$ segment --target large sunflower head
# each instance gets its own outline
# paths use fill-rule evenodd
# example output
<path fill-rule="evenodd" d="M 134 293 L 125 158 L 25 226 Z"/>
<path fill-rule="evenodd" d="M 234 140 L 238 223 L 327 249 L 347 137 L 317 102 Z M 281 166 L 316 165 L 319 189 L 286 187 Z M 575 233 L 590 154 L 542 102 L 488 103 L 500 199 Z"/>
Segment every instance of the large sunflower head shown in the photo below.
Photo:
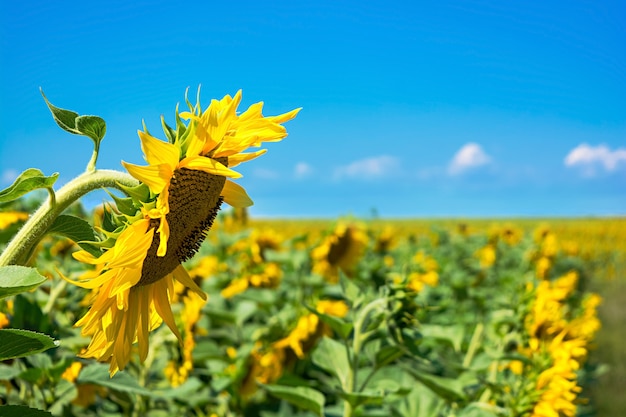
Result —
<path fill-rule="evenodd" d="M 195 254 L 212 224 L 223 201 L 236 208 L 249 206 L 253 203 L 243 188 L 231 180 L 242 176 L 231 168 L 264 154 L 266 149 L 244 152 L 250 148 L 258 148 L 265 142 L 281 141 L 288 134 L 281 124 L 294 118 L 300 109 L 276 116 L 266 117 L 262 115 L 262 102 L 254 104 L 241 114 L 236 113 L 241 97 L 241 90 L 233 97 L 228 95 L 220 100 L 213 100 L 204 111 L 199 102 L 195 106 L 188 103 L 190 111 L 176 113 L 176 129 L 162 122 L 167 141 L 158 140 L 145 129 L 138 134 L 148 166 L 141 166 L 122 162 L 129 173 L 142 184 L 127 191 L 130 197 L 123 199 L 115 197 L 117 209 L 106 211 L 102 226 L 103 240 L 95 244 L 92 251 L 81 251 L 74 254 L 77 259 L 97 267 L 72 283 L 94 290 L 93 304 L 88 312 L 76 325 L 83 327 L 82 333 L 93 337 L 83 356 L 110 362 L 112 375 L 129 362 L 132 343 L 138 341 L 141 360 L 147 356 L 148 333 L 164 321 L 180 339 L 170 306 L 175 279 L 205 298 L 203 293 L 180 264 Z"/>

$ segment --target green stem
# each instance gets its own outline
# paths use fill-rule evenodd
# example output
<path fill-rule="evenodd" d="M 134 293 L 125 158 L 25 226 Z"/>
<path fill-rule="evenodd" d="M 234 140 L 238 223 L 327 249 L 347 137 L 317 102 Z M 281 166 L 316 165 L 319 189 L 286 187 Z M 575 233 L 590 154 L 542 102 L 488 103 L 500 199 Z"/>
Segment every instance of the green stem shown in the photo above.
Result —
<path fill-rule="evenodd" d="M 56 300 L 61 294 L 65 289 L 67 285 L 67 280 L 61 280 L 58 284 L 54 286 L 51 292 L 47 302 L 45 306 L 43 307 L 42 312 L 47 315 L 51 313 L 53 307 Z"/>
<path fill-rule="evenodd" d="M 130 187 L 135 186 L 139 183 L 128 174 L 119 171 L 109 170 L 99 170 L 97 171 L 84 173 L 63 186 L 56 194 L 56 202 L 46 201 L 39 208 L 30 218 L 14 237 L 0 256 L 0 266 L 15 265 L 23 265 L 30 250 L 37 245 L 57 217 L 70 205 L 91 191 L 104 187 L 121 189 L 119 184 Z"/>
<path fill-rule="evenodd" d="M 350 368 L 348 372 L 346 383 L 342 390 L 347 393 L 354 393 L 357 389 L 357 376 L 360 350 L 361 350 L 364 337 L 363 332 L 364 331 L 363 326 L 366 319 L 373 310 L 381 306 L 385 306 L 388 301 L 384 298 L 380 298 L 371 302 L 362 309 L 355 321 L 354 330 L 352 355 L 350 363 Z M 346 399 L 344 402 L 344 417 L 352 417 L 354 412 L 351 404 Z"/>
<path fill-rule="evenodd" d="M 94 150 L 93 151 L 92 156 L 86 168 L 86 172 L 88 173 L 92 173 L 96 171 L 96 164 L 99 152 L 99 149 L 100 141 L 96 141 L 94 146 Z"/>
<path fill-rule="evenodd" d="M 470 365 L 480 342 L 484 328 L 484 324 L 480 321 L 476 326 L 475 330 L 470 341 L 469 347 L 462 364 L 464 368 L 468 368 Z"/>

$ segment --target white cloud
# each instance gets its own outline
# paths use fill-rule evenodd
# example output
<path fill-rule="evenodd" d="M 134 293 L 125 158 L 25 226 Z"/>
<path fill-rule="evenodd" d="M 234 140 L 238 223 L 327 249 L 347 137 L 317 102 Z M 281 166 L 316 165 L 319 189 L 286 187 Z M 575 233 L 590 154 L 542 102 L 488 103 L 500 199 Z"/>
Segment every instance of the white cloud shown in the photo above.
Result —
<path fill-rule="evenodd" d="M 17 171 L 13 169 L 7 169 L 3 171 L 1 176 L 0 181 L 3 184 L 9 184 L 13 183 L 18 176 L 19 175 Z"/>
<path fill-rule="evenodd" d="M 395 170 L 399 166 L 399 161 L 394 157 L 386 155 L 381 155 L 356 161 L 344 166 L 339 167 L 335 171 L 335 178 L 351 177 L 352 178 L 368 178 L 368 179 L 386 176 Z"/>
<path fill-rule="evenodd" d="M 301 162 L 297 163 L 294 169 L 294 174 L 296 178 L 303 178 L 308 176 L 312 174 L 313 170 L 313 169 L 310 165 L 305 162 Z"/>
<path fill-rule="evenodd" d="M 626 148 L 618 148 L 613 151 L 605 145 L 599 145 L 594 147 L 587 144 L 583 143 L 570 151 L 564 160 L 564 164 L 569 167 L 578 166 L 582 167 L 585 171 L 587 175 L 595 175 L 594 168 L 599 165 L 603 166 L 606 171 L 614 171 L 620 163 L 626 162 Z"/>
<path fill-rule="evenodd" d="M 467 143 L 455 154 L 448 168 L 449 175 L 457 175 L 469 169 L 484 165 L 490 162 L 491 158 L 484 152 L 480 145 L 473 143 Z"/>

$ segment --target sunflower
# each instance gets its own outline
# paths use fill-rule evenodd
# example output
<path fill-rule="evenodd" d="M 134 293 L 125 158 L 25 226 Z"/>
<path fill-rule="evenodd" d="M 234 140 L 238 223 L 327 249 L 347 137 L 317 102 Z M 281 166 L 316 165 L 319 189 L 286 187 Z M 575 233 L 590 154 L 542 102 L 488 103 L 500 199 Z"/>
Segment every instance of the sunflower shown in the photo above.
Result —
<path fill-rule="evenodd" d="M 348 225 L 341 223 L 336 226 L 333 233 L 326 237 L 321 244 L 312 250 L 311 255 L 313 262 L 313 271 L 332 283 L 338 282 L 339 276 L 339 270 L 341 270 L 349 276 L 351 276 L 354 268 L 360 259 L 367 245 L 368 240 L 366 235 L 361 228 L 355 225 Z"/>
<path fill-rule="evenodd" d="M 254 104 L 241 114 L 236 114 L 241 98 L 241 90 L 233 97 L 228 95 L 220 100 L 215 100 L 203 111 L 199 102 L 193 107 L 190 103 L 188 112 L 176 113 L 177 128 L 173 129 L 163 122 L 168 142 L 162 141 L 149 134 L 147 130 L 138 132 L 147 167 L 121 162 L 129 173 L 142 183 L 135 189 L 128 189 L 130 196 L 122 205 L 117 198 L 117 212 L 107 214 L 108 230 L 102 230 L 106 238 L 97 244 L 104 248 L 104 252 L 95 254 L 84 250 L 73 254 L 76 259 L 96 267 L 71 283 L 93 290 L 91 308 L 75 325 L 82 328 L 82 334 L 93 338 L 81 356 L 110 362 L 110 375 L 124 368 L 130 360 L 132 345 L 137 341 L 140 360 L 144 361 L 148 352 L 148 334 L 164 321 L 176 336 L 181 340 L 170 306 L 176 280 L 206 300 L 206 295 L 194 282 L 181 264 L 195 254 L 210 228 L 223 201 L 234 207 L 248 207 L 253 203 L 244 189 L 230 180 L 242 176 L 233 167 L 262 155 L 266 150 L 244 153 L 249 147 L 259 147 L 264 142 L 277 142 L 288 135 L 281 124 L 294 118 L 300 109 L 268 118 L 262 115 L 262 102 Z"/>

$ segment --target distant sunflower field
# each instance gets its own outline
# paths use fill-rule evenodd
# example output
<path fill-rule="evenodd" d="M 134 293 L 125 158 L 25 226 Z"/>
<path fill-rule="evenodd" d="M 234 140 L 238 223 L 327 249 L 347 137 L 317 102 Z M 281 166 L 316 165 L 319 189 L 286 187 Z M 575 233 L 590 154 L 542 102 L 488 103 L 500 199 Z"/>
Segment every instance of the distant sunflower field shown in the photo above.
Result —
<path fill-rule="evenodd" d="M 262 101 L 238 113 L 241 91 L 203 107 L 185 100 L 190 110 L 175 113 L 175 127 L 162 122 L 164 141 L 143 130 L 138 133 L 148 166 L 123 163 L 128 173 L 95 169 L 99 146 L 106 129 L 103 120 L 55 107 L 45 99 L 56 123 L 71 134 L 86 136 L 94 142 L 94 153 L 84 173 L 58 190 L 52 188 L 59 174 L 49 176 L 30 168 L 0 194 L 0 416 L 59 416 L 354 417 L 358 416 L 557 417 L 617 415 L 624 411 L 624 304 L 626 300 L 626 219 L 468 220 L 394 220 L 343 218 L 328 220 L 263 220 L 247 216 L 252 199 L 234 180 L 241 175 L 233 167 L 261 156 L 266 150 L 245 151 L 288 136 L 282 124 L 296 117 L 299 108 L 277 116 L 262 116 Z M 98 188 L 116 189 L 111 202 L 88 212 L 80 205 L 81 196 Z M 47 199 L 22 197 L 37 188 L 47 190 Z M 233 207 L 220 212 L 222 202 Z"/>
<path fill-rule="evenodd" d="M 181 344 L 166 326 L 155 329 L 145 361 L 140 364 L 136 344 L 128 368 L 110 378 L 108 365 L 79 357 L 90 341 L 73 324 L 86 312 L 93 294 L 63 280 L 59 274 L 78 275 L 85 272 L 70 256 L 80 248 L 69 239 L 54 236 L 44 239 L 33 256 L 47 280 L 33 291 L 5 298 L 1 304 L 0 327 L 19 328 L 47 334 L 60 341 L 58 347 L 20 359 L 7 360 L 0 365 L 0 397 L 4 404 L 24 405 L 58 415 L 310 416 L 314 415 L 429 416 L 561 416 L 594 415 L 597 408 L 592 389 L 606 363 L 593 356 L 594 338 L 602 326 L 597 314 L 603 298 L 591 289 L 613 282 L 624 269 L 624 250 L 613 244 L 625 241 L 626 223 L 623 219 L 531 221 L 377 220 L 339 219 L 335 221 L 248 220 L 245 210 L 233 210 L 220 216 L 198 254 L 184 265 L 193 281 L 208 295 L 207 301 L 178 283 L 171 288 L 172 313 L 182 338 Z M 9 237 L 27 217 L 22 210 L 2 212 L 3 237 Z M 95 212 L 96 225 L 103 221 L 103 210 Z M 72 214 L 89 218 L 78 206 Z"/>

